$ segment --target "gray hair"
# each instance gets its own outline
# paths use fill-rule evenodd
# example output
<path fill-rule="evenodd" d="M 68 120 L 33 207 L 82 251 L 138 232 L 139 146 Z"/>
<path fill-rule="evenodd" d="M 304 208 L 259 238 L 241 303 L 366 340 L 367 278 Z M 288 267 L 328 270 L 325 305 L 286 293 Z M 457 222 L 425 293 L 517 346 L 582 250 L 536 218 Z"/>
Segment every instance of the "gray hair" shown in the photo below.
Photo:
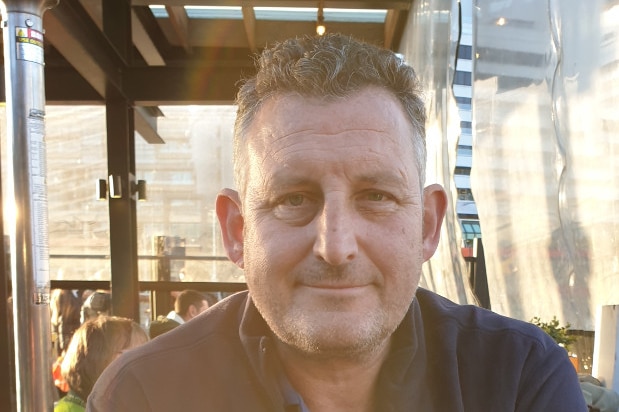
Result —
<path fill-rule="evenodd" d="M 370 86 L 380 87 L 392 93 L 401 102 L 415 133 L 411 137 L 420 180 L 420 190 L 424 186 L 426 157 L 425 134 L 426 115 L 422 95 L 422 88 L 413 68 L 405 63 L 401 57 L 391 51 L 339 34 L 328 34 L 322 37 L 306 36 L 284 41 L 264 50 L 256 61 L 257 75 L 244 81 L 238 93 L 236 103 L 238 107 L 234 133 L 234 168 L 236 185 L 242 196 L 245 188 L 247 170 L 246 165 L 245 136 L 255 117 L 265 101 L 276 95 L 292 93 L 302 96 L 329 99 L 345 97 Z"/>

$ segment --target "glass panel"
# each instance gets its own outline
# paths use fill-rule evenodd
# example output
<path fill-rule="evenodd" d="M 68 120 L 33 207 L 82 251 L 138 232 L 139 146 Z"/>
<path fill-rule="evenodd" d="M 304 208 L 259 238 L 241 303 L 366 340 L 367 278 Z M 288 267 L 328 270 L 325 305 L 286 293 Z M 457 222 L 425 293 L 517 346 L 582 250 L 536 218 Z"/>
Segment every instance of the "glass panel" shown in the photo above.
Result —
<path fill-rule="evenodd" d="M 619 248 L 615 245 L 619 235 L 619 139 L 619 113 L 616 109 L 619 98 L 619 0 L 606 0 L 549 2 L 480 0 L 414 2 L 401 45 L 401 53 L 417 70 L 426 89 L 427 109 L 428 182 L 440 182 L 447 190 L 450 204 L 438 252 L 424 267 L 422 284 L 456 301 L 467 302 L 466 268 L 457 249 L 463 236 L 456 220 L 465 218 L 464 198 L 473 220 L 478 215 L 484 246 L 492 310 L 523 320 L 558 317 L 562 324 L 569 323 L 573 329 L 594 330 L 595 307 L 614 304 L 619 293 Z M 463 168 L 470 168 L 470 192 L 456 191 L 453 182 L 463 183 Z M 453 72 L 471 70 L 473 87 L 465 85 L 468 77 Z M 471 45 L 470 61 L 465 53 L 456 54 L 458 47 Z"/>
<path fill-rule="evenodd" d="M 139 280 L 159 280 L 244 282 L 243 272 L 228 261 L 221 243 L 219 226 L 214 210 L 215 198 L 221 187 L 233 187 L 231 153 L 232 129 L 236 108 L 232 106 L 214 106 L 192 107 L 171 106 L 162 108 L 166 117 L 159 119 L 158 130 L 167 142 L 162 145 L 150 145 L 136 135 L 136 177 L 147 181 L 147 200 L 137 204 L 138 233 Z M 50 275 L 51 280 L 110 280 L 110 259 L 108 202 L 96 200 L 96 183 L 107 176 L 107 163 L 104 106 L 48 106 L 46 110 Z M 3 106 L 0 111 L 2 136 L 6 137 L 5 111 Z M 6 157 L 6 138 L 3 138 L 2 154 Z"/>
<path fill-rule="evenodd" d="M 107 179 L 107 160 L 105 126 L 105 106 L 46 106 L 47 184 L 48 188 L 50 275 L 51 280 L 110 280 L 109 214 L 107 200 L 99 201 L 96 197 L 96 184 L 99 179 Z"/>
<path fill-rule="evenodd" d="M 547 319 L 557 316 L 562 323 L 570 323 L 574 329 L 594 330 L 595 310 L 600 305 L 616 304 L 619 293 L 619 249 L 616 244 L 619 234 L 619 118 L 619 47 L 619 0 L 607 0 L 544 2 L 506 2 L 477 0 L 473 9 L 476 22 L 474 90 L 475 141 L 471 174 L 471 185 L 478 207 L 483 234 L 492 309 L 527 321 L 536 316 Z"/>
<path fill-rule="evenodd" d="M 110 280 L 109 214 L 106 201 L 96 200 L 96 184 L 98 179 L 107 179 L 107 162 L 105 132 L 105 108 L 101 106 L 46 106 L 46 153 L 47 175 L 49 264 L 51 280 Z M 6 113 L 4 104 L 0 108 L 0 128 L 2 139 L 2 177 L 6 180 L 7 154 Z M 4 181 L 3 190 L 8 186 Z"/>
<path fill-rule="evenodd" d="M 141 138 L 136 138 L 136 178 L 147 180 L 147 201 L 137 203 L 138 232 L 139 278 L 143 281 L 165 280 L 180 281 L 201 281 L 244 282 L 243 272 L 227 259 L 221 240 L 219 225 L 214 209 L 217 194 L 222 187 L 233 187 L 232 144 L 233 125 L 236 112 L 236 106 L 161 106 L 164 117 L 158 118 L 158 131 L 166 143 L 161 145 L 148 144 Z"/>

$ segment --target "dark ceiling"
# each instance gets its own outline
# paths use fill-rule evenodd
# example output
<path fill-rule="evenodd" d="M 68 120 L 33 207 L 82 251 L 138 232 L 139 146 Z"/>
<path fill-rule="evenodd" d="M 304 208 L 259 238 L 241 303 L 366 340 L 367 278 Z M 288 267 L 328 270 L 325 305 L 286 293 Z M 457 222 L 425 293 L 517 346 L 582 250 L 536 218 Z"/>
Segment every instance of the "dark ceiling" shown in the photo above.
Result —
<path fill-rule="evenodd" d="M 78 104 L 102 102 L 116 95 L 122 96 L 139 107 L 150 107 L 165 104 L 231 103 L 234 98 L 237 80 L 253 72 L 253 53 L 259 52 L 264 45 L 296 35 L 315 34 L 315 21 L 256 19 L 255 7 L 317 8 L 320 4 L 326 9 L 362 9 L 387 10 L 384 22 L 342 21 L 338 22 L 326 20 L 327 31 L 344 33 L 397 50 L 412 0 L 345 0 L 323 1 L 289 0 L 163 0 L 158 2 L 161 17 L 156 17 L 151 8 L 149 0 L 60 0 L 58 5 L 44 13 L 46 99 L 49 104 Z M 236 6 L 241 8 L 243 18 L 191 18 L 183 6 Z"/>
<path fill-rule="evenodd" d="M 317 8 L 323 8 L 327 31 L 343 33 L 373 43 L 397 50 L 413 0 L 314 0 L 161 0 L 154 4 L 151 0 L 59 0 L 57 5 L 43 13 L 45 76 L 45 96 L 47 104 L 100 104 L 121 99 L 135 108 L 135 129 L 150 143 L 163 143 L 156 131 L 156 118 L 162 114 L 157 106 L 179 104 L 232 104 L 239 80 L 254 73 L 254 56 L 266 45 L 298 35 L 316 35 Z M 214 8 L 223 8 L 227 13 L 206 16 Z M 269 15 L 259 14 L 265 8 L 279 8 Z M 4 87 L 0 87 L 0 99 L 4 102 Z M 372 14 L 373 18 L 358 17 Z M 197 18 L 196 11 L 203 11 Z"/>

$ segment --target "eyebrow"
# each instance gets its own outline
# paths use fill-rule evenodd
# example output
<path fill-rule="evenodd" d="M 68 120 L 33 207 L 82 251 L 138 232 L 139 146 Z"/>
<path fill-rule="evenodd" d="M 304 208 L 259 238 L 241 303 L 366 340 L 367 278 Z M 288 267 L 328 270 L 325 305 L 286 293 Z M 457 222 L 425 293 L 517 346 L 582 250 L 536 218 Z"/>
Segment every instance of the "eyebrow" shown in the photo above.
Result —
<path fill-rule="evenodd" d="M 269 186 L 273 185 L 280 186 L 284 185 L 289 186 L 299 186 L 311 184 L 315 184 L 315 180 L 314 182 L 306 177 L 294 176 L 289 173 L 277 172 L 270 175 L 268 179 L 265 179 L 266 185 Z"/>
<path fill-rule="evenodd" d="M 408 180 L 401 174 L 390 172 L 381 172 L 377 173 L 363 173 L 353 176 L 351 180 L 354 184 L 354 182 L 370 184 L 385 184 L 391 186 L 396 186 L 400 187 L 404 186 L 408 186 Z M 316 184 L 316 181 L 305 176 L 295 176 L 294 172 L 286 171 L 277 171 L 271 175 L 269 182 L 279 185 L 295 186 L 312 185 Z"/>
<path fill-rule="evenodd" d="M 386 184 L 392 186 L 406 186 L 410 183 L 403 173 L 384 172 L 380 172 L 375 174 L 361 174 L 355 177 L 355 181 L 373 184 Z"/>

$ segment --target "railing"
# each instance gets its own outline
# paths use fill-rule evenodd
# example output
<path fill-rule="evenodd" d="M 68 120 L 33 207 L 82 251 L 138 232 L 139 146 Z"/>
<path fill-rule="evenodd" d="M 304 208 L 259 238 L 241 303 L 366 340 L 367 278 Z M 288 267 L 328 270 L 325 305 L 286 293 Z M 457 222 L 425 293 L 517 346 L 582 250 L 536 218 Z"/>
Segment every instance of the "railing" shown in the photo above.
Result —
<path fill-rule="evenodd" d="M 169 281 L 139 281 L 139 291 L 154 291 L 158 292 L 171 291 L 180 291 L 186 289 L 194 289 L 203 292 L 223 292 L 230 293 L 245 290 L 247 287 L 245 283 L 239 282 L 191 282 Z M 106 290 L 111 290 L 111 282 L 103 280 L 90 281 L 86 280 L 51 280 L 51 289 L 60 289 L 95 290 L 99 289 Z"/>
<path fill-rule="evenodd" d="M 148 255 L 142 255 L 137 258 L 143 260 L 160 262 L 155 277 L 163 280 L 147 281 L 138 281 L 139 292 L 150 292 L 148 297 L 141 293 L 137 298 L 146 308 L 146 313 L 141 310 L 140 315 L 142 324 L 148 324 L 148 318 L 154 319 L 159 315 L 165 315 L 171 308 L 173 300 L 169 292 L 180 291 L 189 289 L 216 294 L 220 297 L 247 289 L 245 282 L 195 281 L 182 281 L 170 280 L 170 263 L 174 261 L 202 261 L 206 262 L 221 261 L 227 261 L 227 257 L 217 256 L 194 256 L 162 255 L 158 256 Z M 74 279 L 68 280 L 50 280 L 50 289 L 81 290 L 112 290 L 111 280 L 78 280 Z M 49 259 L 64 259 L 81 260 L 85 259 L 100 260 L 110 260 L 110 255 L 51 254 Z"/>

